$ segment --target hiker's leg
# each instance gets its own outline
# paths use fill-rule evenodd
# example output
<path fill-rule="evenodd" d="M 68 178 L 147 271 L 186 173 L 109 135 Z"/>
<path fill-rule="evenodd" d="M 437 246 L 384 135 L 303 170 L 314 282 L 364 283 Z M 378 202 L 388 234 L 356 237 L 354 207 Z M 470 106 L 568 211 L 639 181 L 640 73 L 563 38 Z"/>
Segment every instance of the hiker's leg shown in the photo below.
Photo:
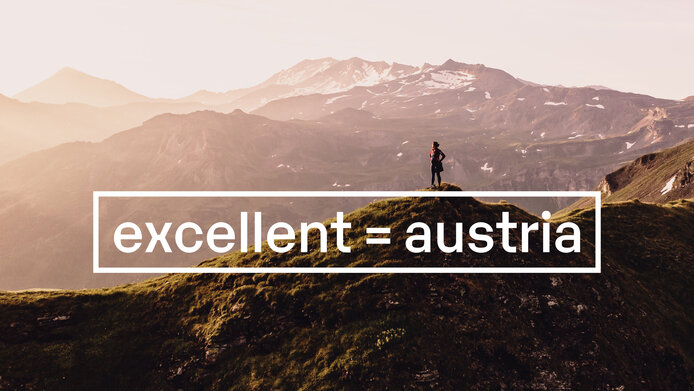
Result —
<path fill-rule="evenodd" d="M 431 168 L 431 185 L 433 188 L 435 181 L 435 179 L 436 171 L 433 165 Z"/>
<path fill-rule="evenodd" d="M 436 175 L 437 173 L 438 185 L 440 188 L 441 184 L 441 176 L 440 172 L 437 171 Z"/>

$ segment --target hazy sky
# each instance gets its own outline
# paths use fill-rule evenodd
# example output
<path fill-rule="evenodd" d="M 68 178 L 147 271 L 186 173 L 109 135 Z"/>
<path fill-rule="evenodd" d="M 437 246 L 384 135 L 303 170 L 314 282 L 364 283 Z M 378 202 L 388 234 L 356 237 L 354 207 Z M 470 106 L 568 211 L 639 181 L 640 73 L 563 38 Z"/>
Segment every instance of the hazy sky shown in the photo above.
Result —
<path fill-rule="evenodd" d="M 370 60 L 395 61 L 410 64 L 441 63 L 450 58 L 467 63 L 482 63 L 530 81 L 571 86 L 598 84 L 621 90 L 645 93 L 664 98 L 683 98 L 694 93 L 694 0 L 641 1 L 637 0 L 566 1 L 562 0 L 456 1 L 363 0 L 335 1 L 133 0 L 103 1 L 89 0 L 1 1 L 0 6 L 0 94 L 12 95 L 67 66 L 98 76 L 116 81 L 137 92 L 156 97 L 178 97 L 200 89 L 222 91 L 254 84 L 303 59 L 331 56 L 341 59 L 357 56 Z"/>

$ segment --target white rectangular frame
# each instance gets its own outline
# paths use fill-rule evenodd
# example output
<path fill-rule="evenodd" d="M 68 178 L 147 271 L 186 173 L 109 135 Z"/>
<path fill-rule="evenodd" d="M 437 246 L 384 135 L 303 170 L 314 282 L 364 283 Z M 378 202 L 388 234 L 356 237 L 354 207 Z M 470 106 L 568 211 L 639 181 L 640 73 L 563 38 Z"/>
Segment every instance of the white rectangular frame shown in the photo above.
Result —
<path fill-rule="evenodd" d="M 386 273 L 460 273 L 495 274 L 530 273 L 601 273 L 601 193 L 597 191 L 93 191 L 93 273 L 153 273 L 157 274 L 174 273 L 361 273 L 365 274 Z M 103 267 L 99 265 L 99 202 L 101 198 L 123 198 L 125 197 L 164 198 L 179 198 L 184 197 L 207 198 L 221 197 L 238 198 L 281 198 L 318 197 L 333 198 L 350 197 L 373 198 L 422 197 L 478 197 L 482 198 L 543 197 L 595 197 L 595 265 L 591 267 L 208 267 Z"/>

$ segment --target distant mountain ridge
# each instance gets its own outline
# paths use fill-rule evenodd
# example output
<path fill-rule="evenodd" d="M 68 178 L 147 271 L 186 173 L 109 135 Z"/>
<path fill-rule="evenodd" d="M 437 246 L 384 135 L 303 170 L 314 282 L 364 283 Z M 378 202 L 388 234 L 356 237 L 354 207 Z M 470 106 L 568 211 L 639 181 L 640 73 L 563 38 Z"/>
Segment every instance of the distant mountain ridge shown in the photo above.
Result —
<path fill-rule="evenodd" d="M 357 86 L 370 86 L 409 75 L 418 72 L 421 68 L 396 63 L 390 64 L 382 61 L 378 62 L 367 61 L 356 57 L 345 60 L 338 60 L 329 57 L 312 60 L 304 60 L 289 68 L 278 72 L 263 82 L 253 87 L 221 93 L 215 93 L 207 91 L 200 91 L 179 100 L 201 99 L 206 102 L 233 104 L 237 107 L 247 111 L 255 109 L 269 102 L 278 99 L 311 94 L 329 94 L 348 90 Z"/>
<path fill-rule="evenodd" d="M 132 91 L 113 81 L 94 77 L 69 67 L 65 67 L 49 78 L 16 94 L 14 98 L 24 102 L 39 102 L 56 104 L 73 103 L 80 103 L 103 107 L 121 105 L 152 100 L 150 98 Z"/>
<path fill-rule="evenodd" d="M 0 95 L 0 166 L 4 163 L 38 150 L 53 147 L 62 143 L 78 141 L 99 141 L 119 131 L 133 127 L 152 117 L 165 112 L 174 113 L 186 113 L 209 108 L 206 105 L 194 102 L 173 102 L 149 100 L 121 105 L 101 107 L 80 103 L 64 103 L 60 104 L 36 102 L 27 103 Z"/>
<path fill-rule="evenodd" d="M 383 118 L 445 118 L 465 129 L 507 129 L 511 132 L 527 132 L 532 142 L 543 143 L 549 140 L 565 140 L 574 143 L 586 140 L 600 149 L 606 144 L 614 144 L 610 149 L 616 149 L 615 136 L 624 145 L 635 146 L 620 151 L 628 155 L 638 150 L 642 154 L 673 145 L 689 137 L 689 132 L 677 126 L 693 111 L 686 101 L 674 101 L 604 89 L 543 86 L 516 78 L 501 70 L 449 60 L 440 65 L 424 64 L 420 67 L 393 63 L 367 61 L 356 57 L 345 60 L 323 58 L 303 61 L 277 73 L 258 85 L 225 92 L 200 91 L 180 99 L 153 99 L 133 92 L 114 82 L 93 77 L 67 67 L 52 77 L 17 95 L 19 99 L 61 105 L 71 101 L 85 105 L 83 112 L 96 112 L 97 107 L 108 111 L 100 121 L 89 119 L 97 117 L 74 110 L 74 105 L 50 107 L 51 117 L 43 121 L 19 116 L 35 103 L 26 103 L 25 108 L 17 111 L 17 105 L 0 99 L 0 111 L 9 113 L 7 119 L 0 118 L 0 137 L 4 138 L 8 153 L 0 157 L 0 163 L 33 151 L 67 141 L 92 141 L 139 124 L 144 120 L 160 113 L 183 113 L 199 110 L 226 112 L 242 109 L 275 119 L 286 120 L 292 119 L 315 120 L 345 109 L 364 110 Z M 666 110 L 675 127 L 660 126 L 656 131 L 641 130 L 632 134 L 633 127 L 654 109 Z M 75 129 L 68 129 L 60 123 L 76 122 Z M 518 150 L 527 150 L 532 145 L 524 144 Z"/>
<path fill-rule="evenodd" d="M 332 93 L 301 94 L 297 96 L 272 101 L 253 112 L 270 118 L 284 120 L 292 118 L 310 120 L 347 108 L 367 110 L 380 117 L 396 118 L 457 116 L 458 120 L 470 127 L 508 127 L 518 130 L 536 131 L 538 135 L 545 131 L 549 138 L 558 136 L 595 137 L 626 133 L 654 106 L 666 107 L 677 106 L 679 102 L 604 89 L 530 85 L 500 70 L 480 65 L 465 64 L 450 60 L 438 66 L 424 66 L 408 75 L 369 86 L 355 86 L 349 90 Z"/>

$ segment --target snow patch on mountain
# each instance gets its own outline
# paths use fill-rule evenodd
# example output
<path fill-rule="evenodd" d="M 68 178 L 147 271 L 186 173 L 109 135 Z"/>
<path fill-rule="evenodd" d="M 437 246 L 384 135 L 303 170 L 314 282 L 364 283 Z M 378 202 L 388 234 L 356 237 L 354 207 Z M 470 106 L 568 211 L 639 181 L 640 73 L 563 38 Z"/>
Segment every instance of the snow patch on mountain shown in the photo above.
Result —
<path fill-rule="evenodd" d="M 326 81 L 319 84 L 316 84 L 309 87 L 298 88 L 290 93 L 282 95 L 282 97 L 288 97 L 300 95 L 323 94 L 330 94 L 335 93 L 346 90 L 351 88 L 333 80 L 329 81 Z"/>
<path fill-rule="evenodd" d="M 427 87 L 441 89 L 451 89 L 460 88 L 469 85 L 472 81 L 476 79 L 476 76 L 462 71 L 456 71 L 443 70 L 430 73 L 430 80 L 423 81 L 419 84 Z"/>
<path fill-rule="evenodd" d="M 627 150 L 634 146 L 635 144 L 635 142 L 631 143 L 629 142 L 625 142 L 626 146 L 626 148 Z"/>
<path fill-rule="evenodd" d="M 351 96 L 349 95 L 341 95 L 331 98 L 327 99 L 325 103 L 327 105 L 334 103 L 337 100 L 347 97 Z"/>
<path fill-rule="evenodd" d="M 480 169 L 486 172 L 493 173 L 493 167 L 489 167 L 488 162 L 485 162 L 484 166 L 481 166 Z"/>
<path fill-rule="evenodd" d="M 401 65 L 397 64 L 375 63 L 358 59 L 354 59 L 343 61 L 338 61 L 331 59 L 318 64 L 312 63 L 308 64 L 307 69 L 298 66 L 282 72 L 274 79 L 275 83 L 294 86 L 295 90 L 283 95 L 287 97 L 301 95 L 337 93 L 361 86 L 372 86 L 402 78 L 421 72 L 419 68 L 412 67 L 405 69 L 401 69 Z"/>
<path fill-rule="evenodd" d="M 354 82 L 354 86 L 369 86 L 377 84 L 383 82 L 393 80 L 396 78 L 389 72 L 393 69 L 390 67 L 380 72 L 374 67 L 371 64 L 363 63 L 361 67 L 361 72 L 355 72 L 353 78 Z"/>
<path fill-rule="evenodd" d="M 669 179 L 669 180 L 666 184 L 661 191 L 661 195 L 664 195 L 669 192 L 673 189 L 674 182 L 676 178 L 676 175 L 673 176 L 673 177 Z"/>
<path fill-rule="evenodd" d="M 559 102 L 547 101 L 543 103 L 545 104 L 543 105 L 552 106 L 556 106 L 567 105 L 567 103 L 565 102 Z"/>
<path fill-rule="evenodd" d="M 600 109 L 605 109 L 605 107 L 601 104 L 594 104 L 596 105 L 590 104 L 586 104 L 586 106 Z"/>
<path fill-rule="evenodd" d="M 310 61 L 306 61 L 305 64 L 299 64 L 292 68 L 281 71 L 272 79 L 274 84 L 289 85 L 296 85 L 326 70 L 337 62 L 337 60 L 330 58 L 318 62 Z"/>

